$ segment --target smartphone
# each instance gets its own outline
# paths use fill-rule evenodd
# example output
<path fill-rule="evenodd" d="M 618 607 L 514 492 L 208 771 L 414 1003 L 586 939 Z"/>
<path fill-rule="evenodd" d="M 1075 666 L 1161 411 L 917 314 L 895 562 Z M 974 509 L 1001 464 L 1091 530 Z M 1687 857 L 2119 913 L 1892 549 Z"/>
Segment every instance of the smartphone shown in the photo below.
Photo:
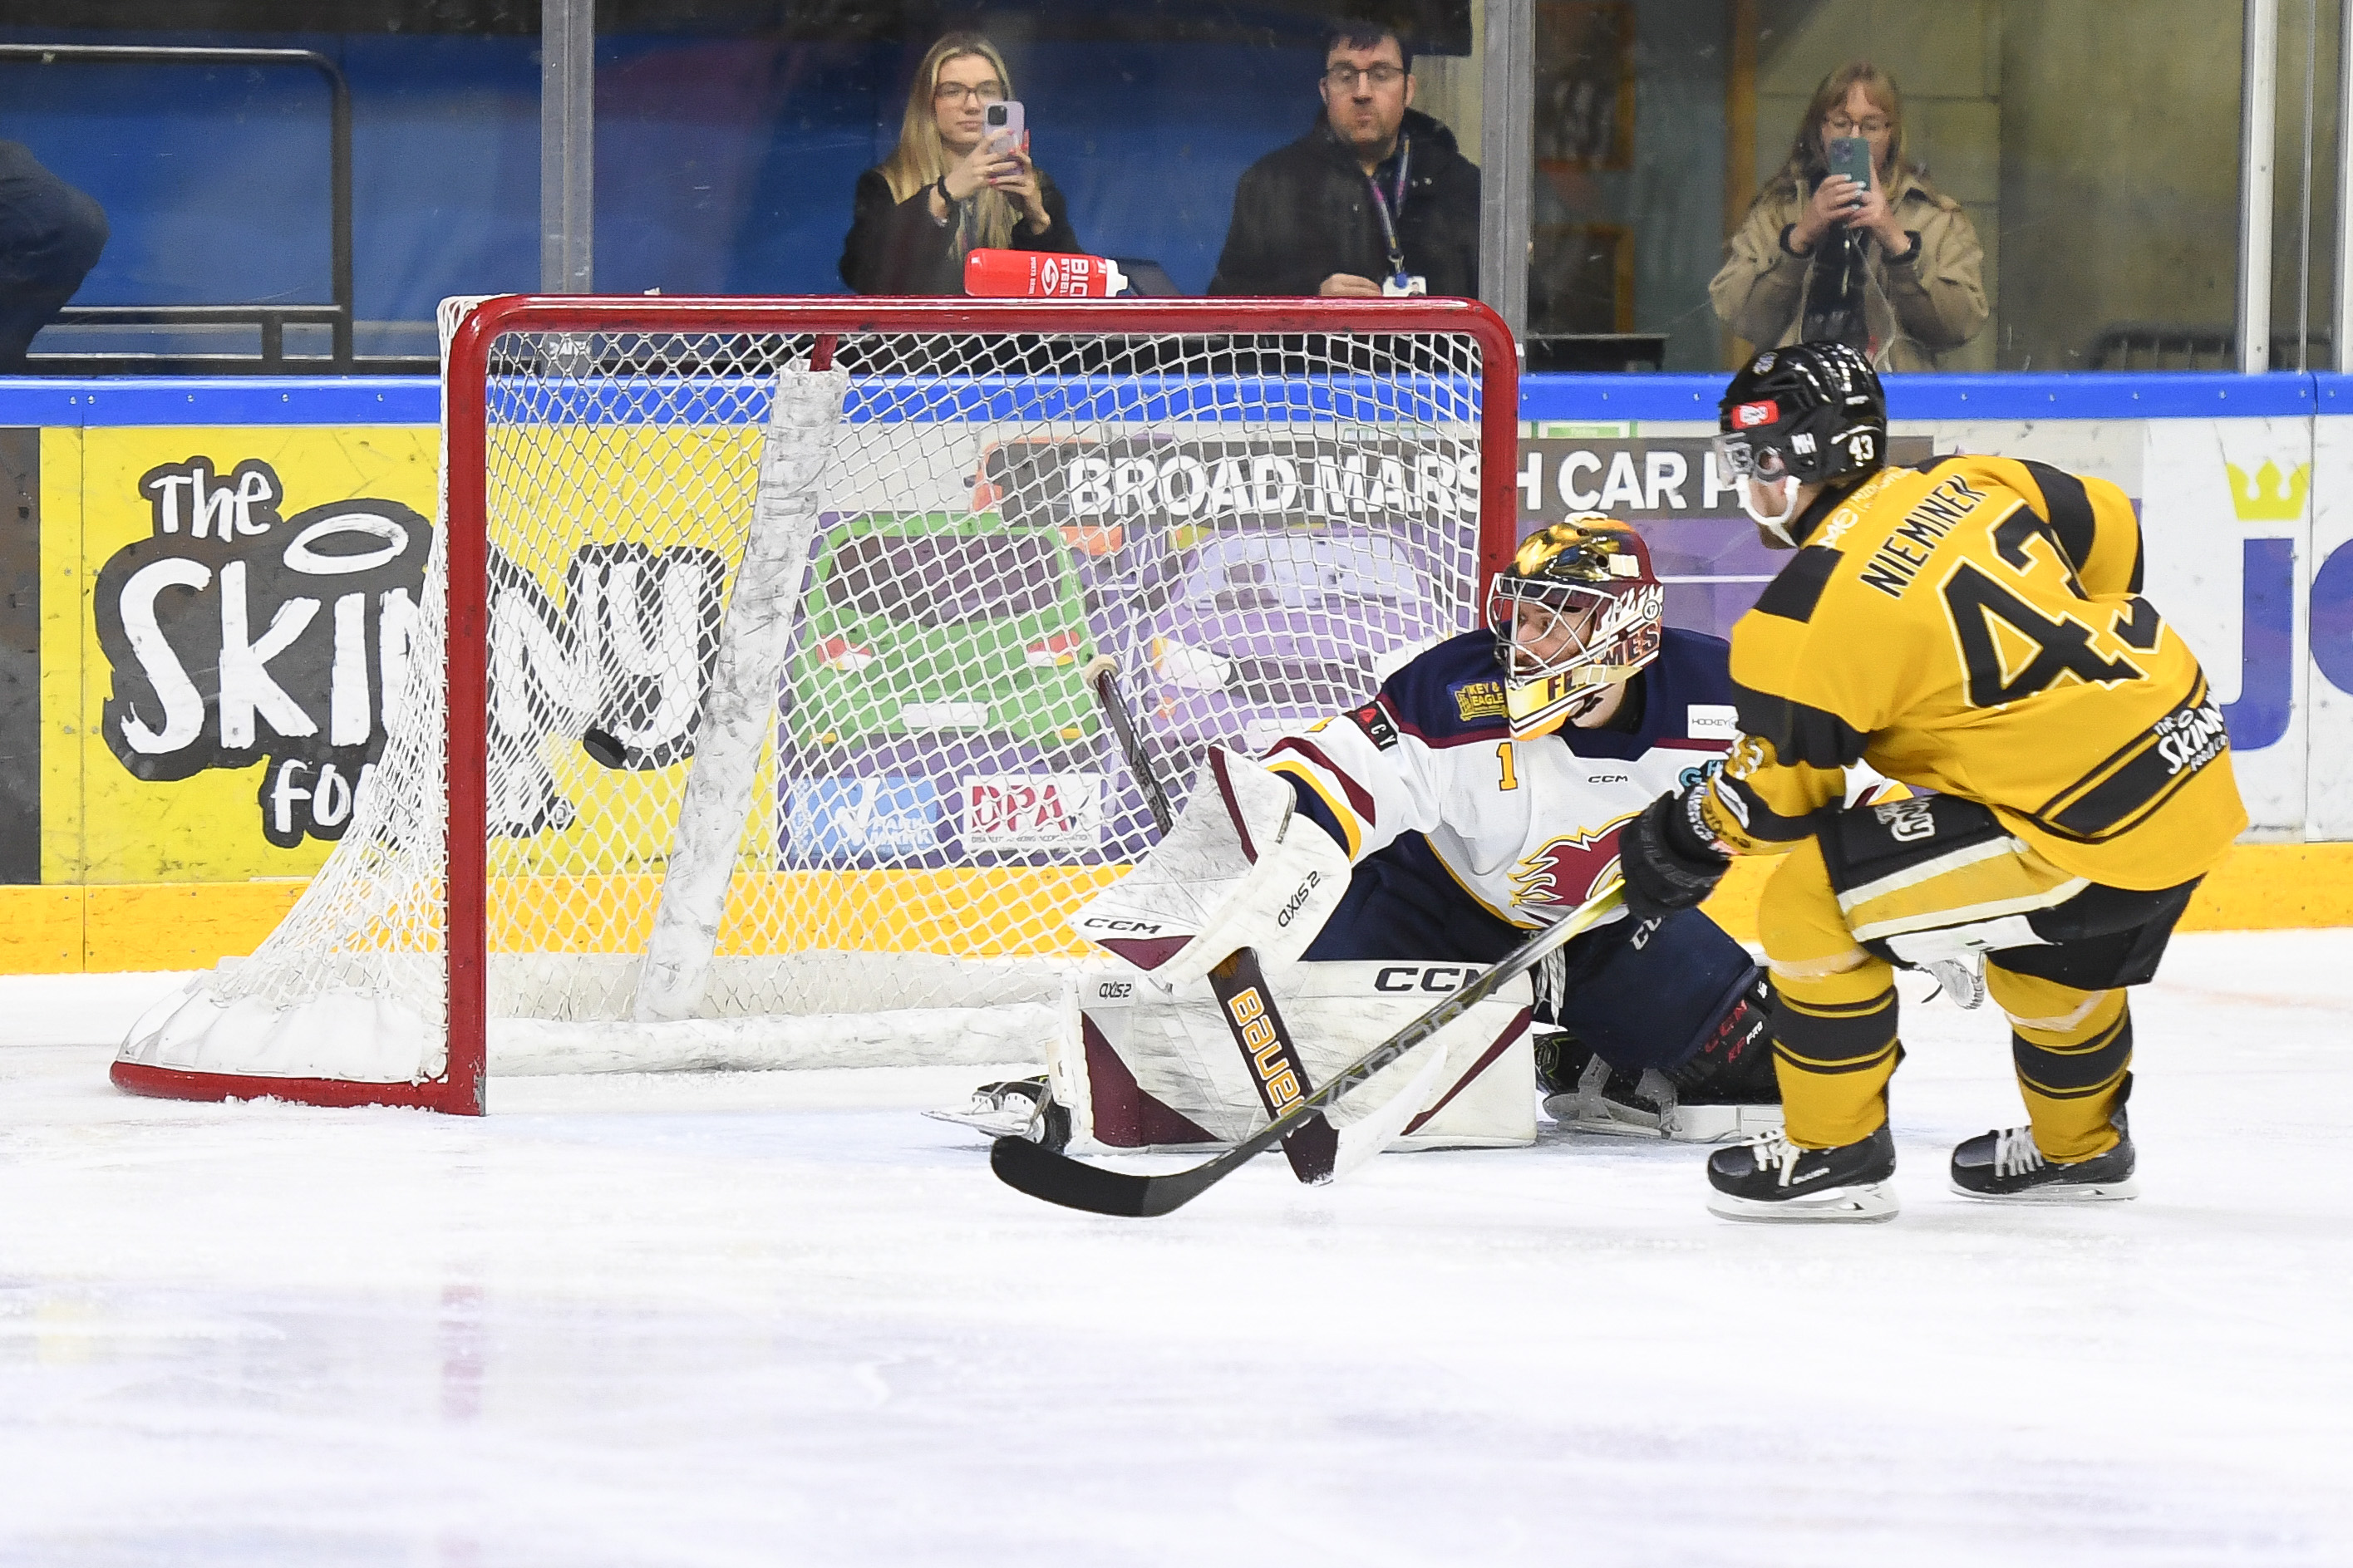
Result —
<path fill-rule="evenodd" d="M 1870 147 L 1867 140 L 1858 137 L 1841 137 L 1831 140 L 1827 145 L 1827 163 L 1830 174 L 1845 176 L 1868 190 L 1873 184 Z"/>
<path fill-rule="evenodd" d="M 1024 106 L 1019 100 L 1004 100 L 987 105 L 984 112 L 985 138 L 996 141 L 1007 152 L 1018 150 L 1023 146 L 1026 134 L 1026 117 Z"/>

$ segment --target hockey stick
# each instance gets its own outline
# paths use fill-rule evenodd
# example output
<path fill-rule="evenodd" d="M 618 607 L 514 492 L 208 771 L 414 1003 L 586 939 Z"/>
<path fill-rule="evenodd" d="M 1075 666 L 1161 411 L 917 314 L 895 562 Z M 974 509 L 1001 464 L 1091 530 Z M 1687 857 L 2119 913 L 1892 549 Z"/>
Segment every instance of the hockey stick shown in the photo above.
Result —
<path fill-rule="evenodd" d="M 1115 681 L 1117 662 L 1111 655 L 1100 655 L 1087 666 L 1082 675 L 1109 724 L 1131 773 L 1145 795 L 1145 803 L 1160 833 L 1165 837 L 1173 826 L 1174 814 L 1151 759 L 1118 691 Z"/>
<path fill-rule="evenodd" d="M 1442 1028 L 1623 904 L 1623 882 L 1616 880 L 1573 914 L 1534 935 L 1482 975 L 1413 1021 L 1293 1105 L 1287 1112 L 1217 1158 L 1193 1168 L 1155 1176 L 1124 1173 L 1074 1160 L 1019 1138 L 1000 1138 L 992 1146 L 991 1167 L 1003 1182 L 1030 1195 L 1068 1207 L 1107 1215 L 1141 1216 L 1166 1214 L 1190 1201 L 1317 1113 L 1436 1035 Z"/>
<path fill-rule="evenodd" d="M 1293 1037 L 1282 1018 L 1253 949 L 1242 946 L 1228 955 L 1212 969 L 1208 979 L 1269 1119 L 1280 1119 L 1306 1089 L 1309 1081 Z M 1152 760 L 1115 685 L 1116 660 L 1101 655 L 1082 671 L 1164 838 L 1173 826 L 1174 815 Z M 1338 1153 L 1337 1132 L 1320 1113 L 1300 1121 L 1282 1141 L 1286 1158 L 1302 1184 L 1319 1184 L 1334 1179 Z"/>

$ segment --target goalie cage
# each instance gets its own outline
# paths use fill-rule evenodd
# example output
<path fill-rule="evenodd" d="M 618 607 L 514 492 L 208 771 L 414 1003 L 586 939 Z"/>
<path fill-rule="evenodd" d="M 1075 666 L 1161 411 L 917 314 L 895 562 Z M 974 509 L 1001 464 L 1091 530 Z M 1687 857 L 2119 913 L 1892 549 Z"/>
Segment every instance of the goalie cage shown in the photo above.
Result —
<path fill-rule="evenodd" d="M 1476 625 L 1484 582 L 1508 562 L 1515 533 L 1516 360 L 1508 329 L 1468 300 L 976 301 L 507 297 L 445 304 L 442 505 L 414 616 L 385 616 L 365 667 L 337 659 L 336 679 L 376 680 L 386 733 L 342 837 L 290 914 L 248 960 L 227 960 L 136 1023 L 112 1068 L 116 1084 L 142 1094 L 482 1110 L 485 1072 L 1033 1061 L 1066 1019 L 1087 954 L 1064 916 L 1152 842 L 1151 818 L 1081 678 L 1097 652 L 1113 656 L 1166 778 L 1181 782 L 1209 742 L 1259 749 L 1273 732 L 1362 703 L 1403 653 Z"/>

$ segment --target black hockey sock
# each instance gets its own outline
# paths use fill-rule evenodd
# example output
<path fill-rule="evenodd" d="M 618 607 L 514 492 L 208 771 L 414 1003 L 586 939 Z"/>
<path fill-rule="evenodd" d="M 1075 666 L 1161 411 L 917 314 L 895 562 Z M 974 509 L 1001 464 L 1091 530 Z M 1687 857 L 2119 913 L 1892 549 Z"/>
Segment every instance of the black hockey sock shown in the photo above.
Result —
<path fill-rule="evenodd" d="M 1730 1007 L 1694 1054 L 1666 1074 L 1681 1099 L 1688 1101 L 1746 1104 L 1778 1104 L 1780 1096 L 1773 1065 L 1769 981 L 1760 976 L 1751 990 Z"/>

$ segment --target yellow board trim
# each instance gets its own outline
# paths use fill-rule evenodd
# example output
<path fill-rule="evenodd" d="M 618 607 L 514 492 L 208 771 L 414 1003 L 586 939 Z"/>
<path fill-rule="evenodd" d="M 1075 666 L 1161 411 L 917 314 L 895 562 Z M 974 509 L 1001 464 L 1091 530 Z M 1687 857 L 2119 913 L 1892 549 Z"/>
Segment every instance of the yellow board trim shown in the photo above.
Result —
<path fill-rule="evenodd" d="M 1093 950 L 1068 930 L 1070 911 L 1124 871 L 1122 866 L 782 872 L 740 879 L 721 929 L 720 952 L 744 952 L 746 930 L 791 930 L 806 950 L 954 952 L 975 957 L 1080 956 Z M 142 884 L 82 887 L 0 886 L 0 973 L 136 972 L 209 968 L 221 958 L 248 955 L 285 917 L 306 886 L 300 879 L 232 883 Z M 494 879 L 491 887 L 491 951 L 634 952 L 645 944 L 659 894 L 659 878 L 647 874 L 579 878 Z M 854 909 L 868 934 L 860 938 L 845 917 Z M 1006 910 L 1029 910 L 1018 922 L 1008 923 Z M 553 924 L 568 933 L 557 942 Z"/>
<path fill-rule="evenodd" d="M 739 951 L 744 921 L 781 903 L 810 948 L 842 947 L 849 937 L 838 912 L 860 904 L 881 912 L 880 929 L 890 933 L 884 952 L 964 951 L 982 956 L 1076 955 L 1089 951 L 1062 923 L 1071 907 L 1122 873 L 1114 867 L 776 873 L 753 880 L 732 902 L 722 951 Z M 206 968 L 222 957 L 248 955 L 286 914 L 303 884 L 288 880 L 78 887 L 0 886 L 0 973 L 131 972 Z M 2353 843 L 2241 846 L 2205 880 L 2180 926 L 2184 931 L 2287 929 L 2353 925 Z M 659 888 L 650 875 L 501 885 L 499 947 L 523 946 L 552 909 L 596 907 L 606 913 L 597 936 L 622 952 L 642 940 Z M 1704 909 L 1734 936 L 1754 942 L 1758 897 L 1776 859 L 1753 857 L 1738 862 Z M 1020 928 L 1000 928 L 1007 906 L 1039 910 Z"/>

